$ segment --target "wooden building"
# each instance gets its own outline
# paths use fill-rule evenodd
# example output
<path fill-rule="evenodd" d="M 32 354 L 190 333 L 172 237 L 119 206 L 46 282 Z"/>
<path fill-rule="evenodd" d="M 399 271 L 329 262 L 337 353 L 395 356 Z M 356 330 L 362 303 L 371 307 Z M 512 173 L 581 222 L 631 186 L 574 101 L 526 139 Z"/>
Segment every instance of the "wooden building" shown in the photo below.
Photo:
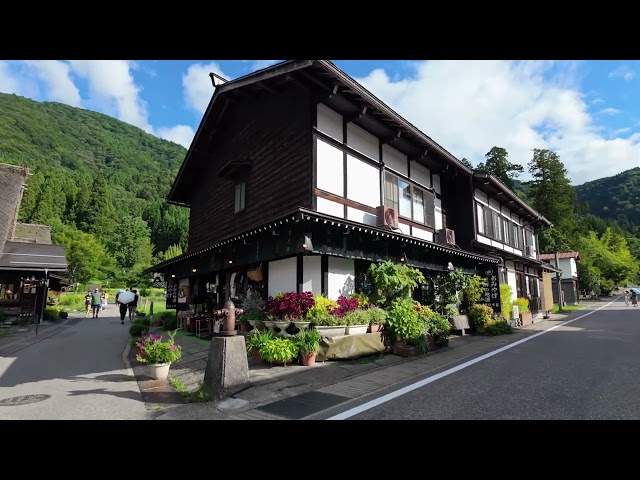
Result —
<path fill-rule="evenodd" d="M 581 261 L 579 252 L 559 252 L 557 253 L 541 254 L 540 259 L 551 263 L 561 271 L 560 281 L 562 294 L 563 305 L 578 305 L 581 298 L 577 264 Z M 553 293 L 554 303 L 558 303 L 558 276 L 553 278 Z"/>
<path fill-rule="evenodd" d="M 168 197 L 170 203 L 190 208 L 189 246 L 186 253 L 157 265 L 148 272 L 161 272 L 168 283 L 168 304 L 180 309 L 208 298 L 219 306 L 228 298 L 240 297 L 249 284 L 261 288 L 265 296 L 284 291 L 310 291 L 332 297 L 370 289 L 366 273 L 370 263 L 385 260 L 404 261 L 432 277 L 454 268 L 490 275 L 505 265 L 504 258 L 482 251 L 477 244 L 475 186 L 479 178 L 469 168 L 327 60 L 295 60 L 282 63 L 217 86 Z M 428 287 L 418 295 L 428 295 Z"/>
<path fill-rule="evenodd" d="M 6 324 L 17 323 L 33 323 L 42 321 L 49 288 L 59 290 L 64 281 L 63 276 L 67 269 L 67 264 L 64 246 L 51 244 L 50 227 L 43 225 L 22 224 L 17 222 L 19 208 L 29 173 L 26 168 L 4 164 L 0 164 L 0 198 L 4 207 L 0 212 L 0 320 Z"/>

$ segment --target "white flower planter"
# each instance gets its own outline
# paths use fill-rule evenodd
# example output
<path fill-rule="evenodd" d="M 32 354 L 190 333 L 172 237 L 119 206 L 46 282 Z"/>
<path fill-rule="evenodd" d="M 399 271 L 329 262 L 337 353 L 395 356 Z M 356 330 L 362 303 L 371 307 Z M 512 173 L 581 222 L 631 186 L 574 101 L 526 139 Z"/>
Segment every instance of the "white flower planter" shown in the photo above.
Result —
<path fill-rule="evenodd" d="M 258 329 L 260 325 L 263 322 L 260 320 L 249 320 L 249 324 L 255 329 Z"/>
<path fill-rule="evenodd" d="M 302 331 L 307 330 L 311 322 L 301 321 L 300 322 L 296 321 L 292 323 L 294 323 L 295 327 Z"/>
<path fill-rule="evenodd" d="M 325 336 L 329 337 L 345 335 L 346 326 L 315 326 L 316 330 L 320 333 L 321 336 Z"/>
<path fill-rule="evenodd" d="M 276 327 L 280 329 L 279 335 L 284 335 L 286 334 L 285 330 L 290 326 L 291 322 L 289 321 L 276 321 L 275 324 Z"/>
<path fill-rule="evenodd" d="M 167 380 L 170 367 L 171 363 L 165 363 L 163 364 L 151 364 L 149 365 L 151 377 L 157 380 Z"/>
<path fill-rule="evenodd" d="M 264 325 L 272 332 L 274 332 L 276 324 L 276 322 L 272 321 L 263 321 Z"/>
<path fill-rule="evenodd" d="M 349 335 L 366 334 L 368 330 L 369 326 L 370 325 L 351 325 L 346 327 L 346 334 Z"/>

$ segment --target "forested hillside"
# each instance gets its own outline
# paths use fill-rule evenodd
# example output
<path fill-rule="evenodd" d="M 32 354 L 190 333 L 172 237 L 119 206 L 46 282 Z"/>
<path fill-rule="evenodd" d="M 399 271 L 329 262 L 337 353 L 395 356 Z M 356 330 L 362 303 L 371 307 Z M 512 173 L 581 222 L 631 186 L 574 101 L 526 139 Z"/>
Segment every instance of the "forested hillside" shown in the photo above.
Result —
<path fill-rule="evenodd" d="M 182 146 L 154 137 L 140 129 L 106 115 L 57 103 L 35 101 L 13 95 L 0 94 L 0 162 L 29 166 L 32 172 L 19 214 L 19 221 L 52 225 L 54 242 L 67 244 L 72 280 L 78 282 L 109 279 L 114 284 L 137 280 L 139 273 L 151 264 L 153 256 L 163 258 L 168 248 L 173 256 L 186 247 L 189 209 L 165 205 L 164 201 L 186 152 Z"/>
<path fill-rule="evenodd" d="M 614 176 L 608 177 L 585 183 L 576 187 L 577 194 L 580 201 L 588 203 L 588 208 L 590 212 L 606 219 L 614 220 L 622 227 L 630 231 L 640 232 L 640 166 Z"/>

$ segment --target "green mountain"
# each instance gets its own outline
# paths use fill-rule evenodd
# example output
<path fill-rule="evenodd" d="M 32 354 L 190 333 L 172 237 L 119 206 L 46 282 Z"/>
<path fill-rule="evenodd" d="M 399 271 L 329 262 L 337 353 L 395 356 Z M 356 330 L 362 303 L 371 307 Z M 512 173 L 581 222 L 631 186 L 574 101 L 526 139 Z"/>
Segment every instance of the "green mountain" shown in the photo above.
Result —
<path fill-rule="evenodd" d="M 640 231 L 640 166 L 616 175 L 584 183 L 576 187 L 579 202 L 587 202 L 589 212 L 605 219 L 613 220 L 628 231 Z"/>
<path fill-rule="evenodd" d="M 83 249 L 96 258 L 103 256 L 91 273 L 86 272 L 79 276 L 90 277 L 109 272 L 114 275 L 141 269 L 152 261 L 150 257 L 164 251 L 171 245 L 186 247 L 189 210 L 163 203 L 187 151 L 181 145 L 154 137 L 140 129 L 106 115 L 57 103 L 35 101 L 14 95 L 0 94 L 0 162 L 29 166 L 32 172 L 19 214 L 19 221 L 30 223 L 44 223 L 52 226 L 54 240 L 69 246 L 80 241 Z"/>

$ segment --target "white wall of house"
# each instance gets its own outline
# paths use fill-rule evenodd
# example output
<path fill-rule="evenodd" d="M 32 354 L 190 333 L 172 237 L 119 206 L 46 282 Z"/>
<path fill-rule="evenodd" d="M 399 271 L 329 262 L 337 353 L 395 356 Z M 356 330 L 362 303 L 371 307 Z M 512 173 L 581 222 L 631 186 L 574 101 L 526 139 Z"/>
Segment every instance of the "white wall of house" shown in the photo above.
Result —
<path fill-rule="evenodd" d="M 513 302 L 517 297 L 517 293 L 516 274 L 515 265 L 513 261 L 506 261 L 505 264 L 506 270 L 507 283 L 511 288 L 511 301 Z"/>
<path fill-rule="evenodd" d="M 348 297 L 354 293 L 355 289 L 355 273 L 354 260 L 339 257 L 329 256 L 328 261 L 327 284 L 327 297 L 333 300 L 337 300 L 340 295 L 344 295 Z"/>
<path fill-rule="evenodd" d="M 321 295 L 322 293 L 321 256 L 317 255 L 318 256 L 303 256 L 303 282 L 301 291 L 309 291 L 316 295 Z"/>
<path fill-rule="evenodd" d="M 290 258 L 269 262 L 268 267 L 268 296 L 274 296 L 281 292 L 297 292 L 297 287 L 296 283 L 297 279 L 297 257 L 292 257 Z"/>
<path fill-rule="evenodd" d="M 559 261 L 559 267 L 562 271 L 561 278 L 564 279 L 575 279 L 578 277 L 577 268 L 577 264 L 574 258 L 560 258 Z M 555 258 L 549 261 L 552 265 L 556 265 Z"/>
<path fill-rule="evenodd" d="M 349 152 L 346 156 L 347 181 L 346 192 L 344 186 L 344 151 L 319 136 L 316 140 L 316 187 L 320 190 L 348 199 L 373 209 L 386 202 L 380 200 L 380 194 L 384 189 L 383 177 L 377 164 L 382 161 L 387 169 L 409 178 L 418 188 L 423 187 L 432 188 L 440 194 L 440 177 L 422 165 L 413 161 L 409 169 L 407 156 L 387 144 L 382 146 L 382 156 L 380 156 L 380 139 L 351 122 L 347 126 L 346 138 L 343 138 L 343 117 L 324 104 L 319 104 L 317 108 L 317 130 L 356 151 L 371 160 L 369 162 Z M 318 212 L 342 218 L 346 217 L 343 204 L 319 197 L 316 199 Z M 362 208 L 347 207 L 346 219 L 372 226 L 376 225 L 376 216 Z M 399 227 L 402 233 L 424 240 L 434 241 L 434 234 L 428 230 L 409 226 L 401 220 Z M 435 230 L 444 228 L 444 218 L 440 199 L 436 199 L 434 207 Z"/>

